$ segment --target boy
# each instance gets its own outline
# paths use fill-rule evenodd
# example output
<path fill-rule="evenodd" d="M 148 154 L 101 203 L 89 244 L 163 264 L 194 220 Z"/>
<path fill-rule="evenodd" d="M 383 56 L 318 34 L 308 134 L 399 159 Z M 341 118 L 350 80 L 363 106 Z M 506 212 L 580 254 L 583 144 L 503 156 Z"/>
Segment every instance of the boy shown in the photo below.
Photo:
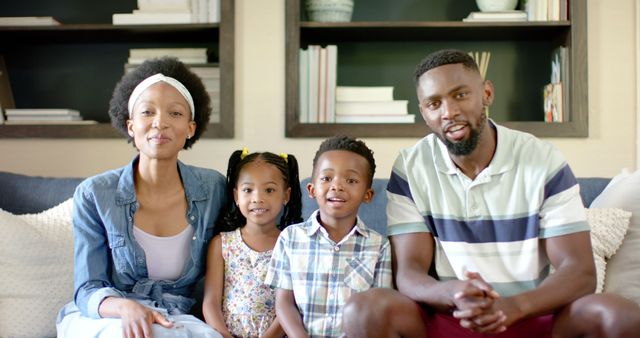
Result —
<path fill-rule="evenodd" d="M 327 139 L 320 146 L 313 161 L 312 181 L 306 186 L 310 197 L 316 199 L 319 207 L 306 222 L 290 226 L 281 233 L 275 246 L 265 283 L 276 288 L 276 314 L 288 337 L 338 337 L 342 335 L 342 308 L 352 294 L 376 287 L 392 287 L 390 247 L 388 240 L 376 232 L 368 229 L 356 215 L 360 204 L 370 202 L 374 194 L 371 186 L 375 170 L 375 163 L 372 151 L 361 141 L 342 136 Z"/>

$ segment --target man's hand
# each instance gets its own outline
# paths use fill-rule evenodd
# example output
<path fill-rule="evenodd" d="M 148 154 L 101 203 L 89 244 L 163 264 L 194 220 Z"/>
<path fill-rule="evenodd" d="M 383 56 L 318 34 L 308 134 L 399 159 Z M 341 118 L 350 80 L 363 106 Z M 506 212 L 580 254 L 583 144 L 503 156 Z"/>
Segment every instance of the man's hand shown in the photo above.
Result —
<path fill-rule="evenodd" d="M 142 337 L 147 338 L 153 338 L 152 324 L 157 323 L 169 329 L 174 324 L 161 314 L 131 300 L 124 300 L 119 307 L 119 311 L 122 322 L 123 338 L 138 338 Z"/>
<path fill-rule="evenodd" d="M 460 325 L 473 331 L 484 333 L 497 333 L 505 331 L 506 327 L 507 315 L 496 306 L 501 299 L 499 294 L 477 273 L 473 272 L 467 272 L 465 276 L 469 279 L 462 282 L 460 290 L 454 294 L 454 302 L 456 309 L 453 313 L 454 317 L 460 320 Z"/>

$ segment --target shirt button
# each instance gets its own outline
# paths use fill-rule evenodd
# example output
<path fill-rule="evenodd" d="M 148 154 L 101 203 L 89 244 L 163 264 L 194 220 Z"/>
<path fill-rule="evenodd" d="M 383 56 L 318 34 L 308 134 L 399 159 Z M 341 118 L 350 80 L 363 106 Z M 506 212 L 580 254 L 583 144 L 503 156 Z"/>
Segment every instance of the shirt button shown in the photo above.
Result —
<path fill-rule="evenodd" d="M 337 246 L 334 246 L 334 251 L 337 252 L 341 249 Z"/>
<path fill-rule="evenodd" d="M 192 239 L 193 240 L 195 241 L 196 240 L 196 236 L 193 236 Z"/>
<path fill-rule="evenodd" d="M 191 215 L 193 216 L 190 216 L 190 219 L 193 220 L 195 219 L 195 216 Z"/>

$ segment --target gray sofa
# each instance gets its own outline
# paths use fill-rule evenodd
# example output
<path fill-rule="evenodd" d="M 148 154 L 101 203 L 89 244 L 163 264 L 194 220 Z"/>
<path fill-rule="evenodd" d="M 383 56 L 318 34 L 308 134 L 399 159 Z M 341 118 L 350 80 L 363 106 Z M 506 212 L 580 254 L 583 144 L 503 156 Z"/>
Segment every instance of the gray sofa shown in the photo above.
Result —
<path fill-rule="evenodd" d="M 13 214 L 24 214 L 37 213 L 48 209 L 72 197 L 75 187 L 81 182 L 82 178 L 58 178 L 30 176 L 4 172 L 0 172 L 0 208 Z M 386 203 L 386 179 L 375 179 L 373 183 L 375 194 L 373 201 L 369 204 L 364 204 L 360 209 L 359 214 L 367 225 L 384 234 L 385 233 L 386 219 L 385 207 Z M 609 178 L 579 178 L 583 203 L 588 206 L 591 202 L 604 188 L 609 182 Z M 301 184 L 303 191 L 303 215 L 306 219 L 317 207 L 315 201 L 307 197 L 305 187 L 310 179 L 305 179 Z M 201 317 L 201 306 L 197 305 L 192 309 L 195 315 Z M 201 301 L 202 295 L 202 282 L 196 292 L 196 298 Z"/>
<path fill-rule="evenodd" d="M 81 182 L 83 178 L 59 178 L 31 176 L 5 172 L 0 172 L 0 209 L 16 214 L 36 213 L 52 207 L 72 197 L 75 187 Z M 369 204 L 362 204 L 359 214 L 365 223 L 385 235 L 386 217 L 385 208 L 387 199 L 385 192 L 387 179 L 375 179 L 373 183 L 375 194 L 373 201 Z M 606 186 L 610 180 L 609 178 L 578 178 L 580 186 L 582 199 L 585 206 L 589 206 L 593 200 Z M 303 217 L 307 218 L 317 207 L 314 200 L 308 198 L 305 192 L 308 178 L 300 182 L 303 193 Z"/>

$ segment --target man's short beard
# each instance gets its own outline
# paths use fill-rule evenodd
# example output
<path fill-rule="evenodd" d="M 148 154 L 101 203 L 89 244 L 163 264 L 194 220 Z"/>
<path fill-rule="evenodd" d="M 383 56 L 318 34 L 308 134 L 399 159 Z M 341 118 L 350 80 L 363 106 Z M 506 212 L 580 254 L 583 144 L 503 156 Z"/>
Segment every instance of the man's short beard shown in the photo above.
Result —
<path fill-rule="evenodd" d="M 480 122 L 477 128 L 470 127 L 470 135 L 468 139 L 457 142 L 452 142 L 447 139 L 444 135 L 440 137 L 441 141 L 445 144 L 450 154 L 456 156 L 465 156 L 471 154 L 476 148 L 478 144 L 480 136 L 485 128 L 487 118 L 485 113 L 483 112 Z"/>

